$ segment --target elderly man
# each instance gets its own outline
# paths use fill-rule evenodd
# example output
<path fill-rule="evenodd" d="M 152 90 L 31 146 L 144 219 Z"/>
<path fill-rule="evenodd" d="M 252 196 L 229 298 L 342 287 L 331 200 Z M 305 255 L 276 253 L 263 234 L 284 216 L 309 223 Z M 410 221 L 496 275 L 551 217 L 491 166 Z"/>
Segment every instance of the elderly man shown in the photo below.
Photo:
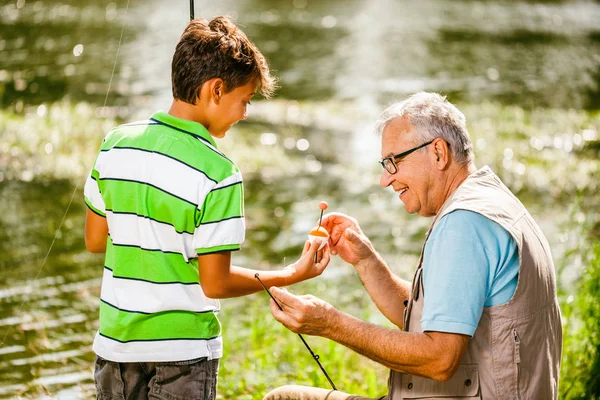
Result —
<path fill-rule="evenodd" d="M 377 126 L 381 137 L 383 170 L 380 183 L 383 187 L 392 186 L 408 212 L 433 218 L 412 283 L 395 276 L 353 218 L 340 214 L 328 214 L 322 224 L 329 232 L 332 252 L 354 266 L 363 284 L 381 312 L 401 330 L 383 328 L 355 318 L 312 296 L 297 296 L 273 287 L 273 294 L 284 308 L 281 312 L 271 300 L 271 311 L 275 318 L 292 331 L 329 338 L 391 369 L 387 399 L 471 398 L 492 399 L 556 399 L 562 343 L 561 317 L 556 294 L 554 268 L 548 243 L 540 229 L 523 205 L 487 166 L 477 170 L 464 115 L 443 97 L 433 93 L 418 93 L 384 111 Z M 265 399 L 365 399 L 340 392 L 297 386 L 284 386 L 269 393 Z"/>

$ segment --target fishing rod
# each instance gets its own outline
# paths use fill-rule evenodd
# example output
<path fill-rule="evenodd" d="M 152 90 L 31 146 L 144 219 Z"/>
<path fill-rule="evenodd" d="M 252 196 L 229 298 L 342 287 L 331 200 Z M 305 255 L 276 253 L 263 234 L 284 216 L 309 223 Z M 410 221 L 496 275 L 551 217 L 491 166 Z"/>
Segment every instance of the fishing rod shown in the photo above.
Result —
<path fill-rule="evenodd" d="M 190 0 L 190 21 L 194 19 L 194 0 Z"/>
<path fill-rule="evenodd" d="M 320 362 L 319 359 L 319 355 L 315 354 L 305 340 L 301 334 L 298 335 L 322 371 L 329 382 L 333 389 L 337 391 L 337 389 L 335 385 Z M 259 277 L 259 273 L 255 273 L 255 277 L 260 283 L 272 299 L 273 299 L 280 310 L 283 311 L 281 306 L 271 293 L 269 289 L 265 285 Z"/>

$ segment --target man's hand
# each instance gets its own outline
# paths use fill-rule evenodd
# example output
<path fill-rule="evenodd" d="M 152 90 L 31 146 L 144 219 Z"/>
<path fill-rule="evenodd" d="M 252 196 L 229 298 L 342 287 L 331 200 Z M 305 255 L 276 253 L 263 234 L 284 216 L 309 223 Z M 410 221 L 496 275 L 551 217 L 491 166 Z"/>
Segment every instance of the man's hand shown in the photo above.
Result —
<path fill-rule="evenodd" d="M 367 237 L 361 230 L 355 218 L 339 213 L 331 213 L 324 216 L 322 222 L 322 226 L 329 232 L 330 236 L 329 242 L 331 246 L 331 254 L 337 254 L 345 261 L 355 266 L 359 262 L 370 258 L 375 255 L 375 251 L 371 243 Z"/>
<path fill-rule="evenodd" d="M 271 300 L 270 304 L 270 308 L 274 318 L 294 333 L 302 333 L 312 335 L 323 336 L 327 336 L 327 330 L 331 327 L 335 310 L 331 305 L 324 301 L 311 295 L 296 296 L 283 289 L 283 290 L 273 286 L 270 290 L 272 294 L 282 307 L 283 311 L 279 309 L 275 301 Z"/>
<path fill-rule="evenodd" d="M 286 267 L 291 270 L 291 281 L 295 283 L 321 275 L 328 264 L 330 260 L 330 252 L 328 243 L 325 245 L 323 249 L 319 251 L 320 241 L 316 240 L 311 244 L 309 240 L 305 242 L 302 255 L 300 259 L 294 263 Z M 315 263 L 315 254 L 318 254 L 319 263 Z"/>

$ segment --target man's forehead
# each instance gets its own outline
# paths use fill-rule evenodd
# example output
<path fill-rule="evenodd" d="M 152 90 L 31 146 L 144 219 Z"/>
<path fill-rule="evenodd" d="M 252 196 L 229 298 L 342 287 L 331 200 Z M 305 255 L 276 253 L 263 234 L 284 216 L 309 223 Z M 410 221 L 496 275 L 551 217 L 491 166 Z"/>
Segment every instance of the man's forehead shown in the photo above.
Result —
<path fill-rule="evenodd" d="M 403 116 L 401 117 L 397 117 L 389 121 L 384 129 L 383 133 L 387 132 L 393 134 L 393 135 L 404 136 L 409 133 L 413 130 L 413 126 L 408 116 Z"/>
<path fill-rule="evenodd" d="M 413 127 L 408 118 L 409 117 L 400 117 L 394 119 L 387 124 L 382 133 L 382 154 L 388 155 L 388 153 L 396 152 L 398 151 L 397 147 L 402 147 L 405 143 L 409 143 L 413 137 L 412 131 Z"/>

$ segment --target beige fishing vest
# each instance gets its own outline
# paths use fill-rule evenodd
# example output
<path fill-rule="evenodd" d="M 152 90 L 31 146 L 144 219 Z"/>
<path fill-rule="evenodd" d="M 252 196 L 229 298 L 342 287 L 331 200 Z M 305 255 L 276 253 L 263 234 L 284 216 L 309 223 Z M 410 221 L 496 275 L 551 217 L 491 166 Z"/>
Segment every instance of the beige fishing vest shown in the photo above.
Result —
<path fill-rule="evenodd" d="M 469 176 L 446 201 L 427 232 L 426 240 L 437 223 L 443 216 L 457 209 L 469 210 L 478 213 L 499 224 L 510 233 L 518 245 L 520 265 L 517 288 L 510 301 L 499 306 L 485 307 L 474 336 L 470 340 L 458 370 L 448 382 L 439 382 L 429 379 L 392 371 L 389 380 L 389 400 L 412 399 L 509 399 L 528 400 L 533 399 L 548 400 L 557 398 L 560 361 L 562 348 L 562 336 L 561 317 L 556 294 L 554 267 L 548 243 L 537 224 L 521 203 L 487 166 Z M 404 331 L 422 332 L 420 321 L 425 293 L 422 282 L 422 269 L 423 253 L 421 255 L 413 282 L 413 288 L 404 317 Z"/>

